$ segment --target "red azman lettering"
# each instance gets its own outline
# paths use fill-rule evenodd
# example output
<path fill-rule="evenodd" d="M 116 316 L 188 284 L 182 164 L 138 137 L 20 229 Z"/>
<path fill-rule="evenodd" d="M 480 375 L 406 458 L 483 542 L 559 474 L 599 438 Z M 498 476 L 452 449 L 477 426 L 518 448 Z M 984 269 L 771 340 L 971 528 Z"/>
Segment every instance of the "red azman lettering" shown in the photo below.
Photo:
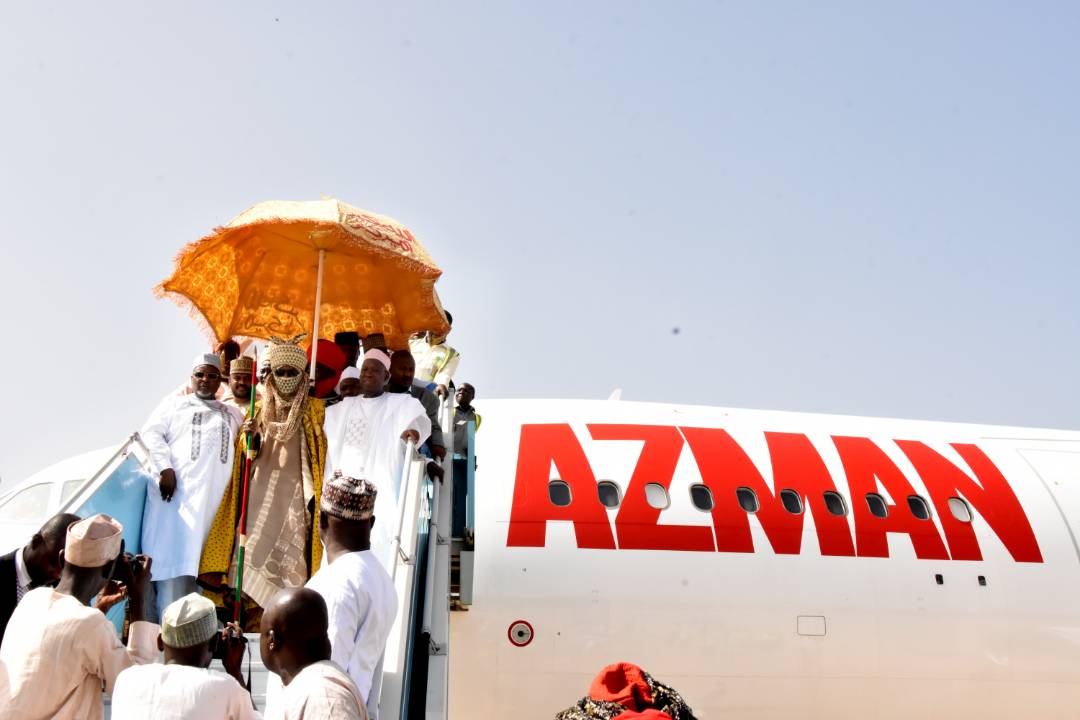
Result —
<path fill-rule="evenodd" d="M 888 557 L 888 534 L 908 534 L 917 558 L 979 560 L 983 558 L 972 525 L 956 519 L 947 505 L 950 497 L 962 497 L 974 507 L 1018 563 L 1044 561 L 1028 518 L 1006 478 L 981 449 L 971 444 L 952 444 L 973 475 L 919 441 L 895 441 L 924 482 L 948 542 L 948 550 L 933 521 L 918 519 L 906 506 L 908 497 L 917 494 L 908 479 L 882 448 L 866 437 L 832 437 L 846 474 L 855 532 L 853 543 L 847 518 L 829 513 L 823 496 L 836 488 L 831 475 L 809 438 L 801 434 L 765 432 L 773 475 L 772 487 L 740 445 L 724 429 L 663 426 L 598 424 L 587 426 L 594 442 L 631 441 L 644 443 L 612 529 L 607 510 L 599 501 L 595 475 L 575 433 L 568 424 L 522 425 L 507 546 L 544 547 L 548 520 L 571 521 L 579 548 L 616 549 L 638 549 L 694 551 L 754 552 L 749 515 L 735 501 L 738 487 L 752 488 L 760 502 L 756 516 L 775 554 L 800 554 L 804 532 L 804 515 L 786 512 L 778 495 L 787 488 L 798 493 L 813 518 L 820 552 L 827 556 Z M 712 527 L 660 524 L 661 512 L 647 503 L 644 486 L 652 481 L 670 487 L 686 438 L 703 480 L 713 494 Z M 548 488 L 553 464 L 558 477 L 571 488 L 572 502 L 564 508 L 549 501 Z M 881 489 L 895 502 L 884 519 L 871 514 L 864 496 Z"/>
<path fill-rule="evenodd" d="M 616 549 L 606 509 L 599 501 L 595 478 L 587 458 L 571 428 L 566 424 L 522 425 L 513 500 L 507 545 L 541 547 L 545 545 L 547 520 L 567 520 L 573 522 L 578 548 Z M 549 502 L 548 483 L 553 462 L 561 478 L 570 486 L 573 501 L 566 507 L 558 507 Z"/>
<path fill-rule="evenodd" d="M 933 522 L 916 518 L 905 506 L 908 497 L 916 494 L 908 480 L 883 450 L 868 438 L 835 436 L 833 440 L 844 466 L 852 499 L 857 553 L 861 557 L 888 557 L 887 533 L 907 533 L 910 537 L 917 558 L 949 560 L 949 556 Z M 889 496 L 903 506 L 888 505 L 887 517 L 881 518 L 872 514 L 865 500 L 866 494 L 877 493 L 879 483 Z"/>
<path fill-rule="evenodd" d="M 1035 535 L 1018 499 L 1003 475 L 982 450 L 972 444 L 951 444 L 974 472 L 978 482 L 950 461 L 921 442 L 898 440 L 897 444 L 912 463 L 926 486 L 947 539 L 952 558 L 956 560 L 981 560 L 982 556 L 972 525 L 957 519 L 948 507 L 949 497 L 961 497 L 969 502 L 992 529 L 1016 561 L 1042 563 L 1043 559 Z"/>
<path fill-rule="evenodd" d="M 778 495 L 781 489 L 793 489 L 802 496 L 804 504 L 813 513 L 822 555 L 854 556 L 855 552 L 846 520 L 828 513 L 824 503 L 824 492 L 835 488 L 827 469 L 809 439 L 800 434 L 782 433 L 766 433 L 773 469 L 775 495 L 744 449 L 723 429 L 683 427 L 682 431 L 696 459 L 703 481 L 711 490 L 715 499 L 712 513 L 719 551 L 731 552 L 754 552 L 749 515 L 734 501 L 738 487 L 751 488 L 759 499 L 759 509 L 756 515 L 774 551 L 778 554 L 798 554 L 801 550 L 804 516 L 789 513 L 783 507 Z"/>
<path fill-rule="evenodd" d="M 704 526 L 688 526 L 672 524 L 658 525 L 661 510 L 647 504 L 644 486 L 648 483 L 658 483 L 669 489 L 684 443 L 677 427 L 640 425 L 588 425 L 589 430 L 594 440 L 615 441 L 644 441 L 644 445 L 615 520 L 619 549 L 662 549 L 688 551 L 716 551 L 711 529 Z"/>

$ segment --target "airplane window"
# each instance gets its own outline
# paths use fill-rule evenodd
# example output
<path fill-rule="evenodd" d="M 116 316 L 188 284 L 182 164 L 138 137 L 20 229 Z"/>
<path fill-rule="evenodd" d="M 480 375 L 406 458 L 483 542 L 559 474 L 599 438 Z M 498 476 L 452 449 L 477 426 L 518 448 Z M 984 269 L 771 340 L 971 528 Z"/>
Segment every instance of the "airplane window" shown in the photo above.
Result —
<path fill-rule="evenodd" d="M 571 502 L 572 498 L 570 487 L 565 481 L 559 480 L 550 480 L 548 488 L 549 500 L 554 505 L 560 507 L 568 506 Z"/>
<path fill-rule="evenodd" d="M 621 501 L 621 493 L 617 484 L 611 481 L 602 481 L 598 483 L 598 496 L 602 505 L 609 508 L 613 508 L 618 507 Z"/>
<path fill-rule="evenodd" d="M 740 506 L 748 513 L 755 513 L 760 509 L 756 495 L 752 489 L 744 487 L 739 487 L 736 492 Z"/>
<path fill-rule="evenodd" d="M 971 510 L 965 500 L 957 497 L 948 498 L 948 505 L 954 517 L 961 522 L 971 523 L 973 519 Z"/>
<path fill-rule="evenodd" d="M 711 490 L 706 486 L 702 484 L 695 484 L 690 486 L 690 493 L 693 506 L 701 511 L 708 512 L 714 508 L 714 502 Z"/>
<path fill-rule="evenodd" d="M 921 497 L 912 495 L 908 497 L 907 501 L 910 509 L 915 517 L 921 520 L 928 520 L 930 517 L 930 511 L 927 502 Z"/>
<path fill-rule="evenodd" d="M 836 516 L 846 516 L 847 512 L 846 504 L 843 498 L 838 492 L 832 491 L 824 491 L 824 498 L 827 510 L 832 514 Z"/>
<path fill-rule="evenodd" d="M 870 493 L 866 495 L 866 501 L 872 515 L 876 517 L 883 518 L 888 517 L 888 510 L 887 505 L 884 499 L 881 495 L 874 493 Z"/>
<path fill-rule="evenodd" d="M 85 480 L 80 479 L 78 480 L 71 480 L 65 481 L 62 487 L 61 503 L 66 502 L 73 493 L 80 488 L 85 482 Z"/>
<path fill-rule="evenodd" d="M 22 490 L 11 496 L 0 508 L 0 521 L 9 522 L 26 522 L 35 523 L 44 519 L 48 514 L 48 504 L 52 489 L 52 483 L 38 483 Z"/>
<path fill-rule="evenodd" d="M 668 508 L 670 501 L 666 488 L 658 483 L 647 483 L 645 487 L 646 500 L 651 507 L 662 510 Z"/>
<path fill-rule="evenodd" d="M 801 514 L 803 510 L 801 496 L 795 490 L 786 489 L 781 491 L 780 496 L 782 504 L 787 511 L 792 514 Z"/>

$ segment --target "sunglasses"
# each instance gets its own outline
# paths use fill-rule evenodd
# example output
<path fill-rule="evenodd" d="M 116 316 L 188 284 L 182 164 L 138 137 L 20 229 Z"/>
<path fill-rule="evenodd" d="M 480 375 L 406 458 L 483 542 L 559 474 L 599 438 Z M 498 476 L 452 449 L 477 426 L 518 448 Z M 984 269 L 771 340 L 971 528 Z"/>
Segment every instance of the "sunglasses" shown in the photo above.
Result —
<path fill-rule="evenodd" d="M 299 373 L 295 368 L 286 368 L 279 368 L 273 371 L 273 374 L 277 377 L 296 377 Z"/>
<path fill-rule="evenodd" d="M 199 371 L 193 373 L 193 377 L 197 379 L 202 379 L 215 380 L 220 379 L 221 375 L 217 373 L 211 372 L 197 372 Z"/>

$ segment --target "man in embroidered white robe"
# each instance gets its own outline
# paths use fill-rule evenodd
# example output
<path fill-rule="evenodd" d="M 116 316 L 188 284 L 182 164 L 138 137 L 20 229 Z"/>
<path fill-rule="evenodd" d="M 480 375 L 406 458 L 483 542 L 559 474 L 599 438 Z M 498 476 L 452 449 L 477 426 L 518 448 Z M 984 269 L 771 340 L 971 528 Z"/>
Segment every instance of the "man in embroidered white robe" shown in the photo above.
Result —
<path fill-rule="evenodd" d="M 192 394 L 167 398 L 155 409 L 140 433 L 150 452 L 159 475 L 158 483 L 148 483 L 142 528 L 142 551 L 154 558 L 154 588 L 156 595 L 156 618 L 171 603 L 197 590 L 196 582 L 201 554 L 212 522 L 228 483 L 232 471 L 237 432 L 244 418 L 237 406 L 213 399 L 221 383 L 220 359 L 213 353 L 195 358 L 191 380 Z"/>
<path fill-rule="evenodd" d="M 361 371 L 361 396 L 346 398 L 326 411 L 325 428 L 328 446 L 324 478 L 329 480 L 338 469 L 344 476 L 367 479 L 384 490 L 378 494 L 374 513 L 382 520 L 372 529 L 371 549 L 389 571 L 392 565 L 391 547 L 399 515 L 398 502 L 405 441 L 411 438 L 417 446 L 430 436 L 431 425 L 423 405 L 409 394 L 384 393 L 384 387 L 389 374 L 390 358 L 385 352 L 375 349 L 365 353 Z"/>

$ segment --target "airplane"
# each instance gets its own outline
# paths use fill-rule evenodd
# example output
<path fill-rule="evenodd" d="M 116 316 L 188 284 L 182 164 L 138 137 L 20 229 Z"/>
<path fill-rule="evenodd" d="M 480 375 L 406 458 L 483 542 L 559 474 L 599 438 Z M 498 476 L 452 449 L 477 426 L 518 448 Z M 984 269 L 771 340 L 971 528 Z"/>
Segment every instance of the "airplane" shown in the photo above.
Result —
<path fill-rule="evenodd" d="M 397 529 L 401 542 L 394 574 L 401 606 L 385 656 L 380 718 L 550 718 L 582 697 L 599 668 L 616 661 L 634 662 L 681 693 L 698 718 L 1014 718 L 1072 718 L 1080 712 L 1080 544 L 1080 432 L 634 402 L 615 400 L 488 400 L 478 404 L 484 428 L 473 433 L 464 477 L 449 477 L 441 486 L 428 482 L 419 459 L 407 465 Z M 462 537 L 450 537 L 450 499 L 454 482 L 465 482 L 469 507 Z M 110 483 L 100 475 L 50 511 L 93 501 Z M 25 486 L 0 498 L 0 518 Z"/>

